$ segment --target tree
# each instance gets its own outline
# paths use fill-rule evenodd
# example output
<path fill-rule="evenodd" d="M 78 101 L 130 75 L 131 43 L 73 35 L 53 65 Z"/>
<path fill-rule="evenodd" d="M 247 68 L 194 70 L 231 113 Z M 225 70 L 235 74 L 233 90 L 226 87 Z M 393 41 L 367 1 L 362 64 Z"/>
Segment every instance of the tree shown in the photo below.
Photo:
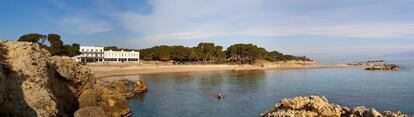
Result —
<path fill-rule="evenodd" d="M 61 37 L 59 35 L 55 34 L 48 34 L 47 37 L 50 44 L 50 48 L 49 49 L 52 55 L 63 55 L 64 53 L 64 48 L 63 44 L 64 44 L 62 40 L 60 39 Z"/>
<path fill-rule="evenodd" d="M 197 52 L 197 53 L 202 59 L 202 61 L 206 63 L 209 59 L 210 61 L 212 57 L 213 57 L 215 49 L 215 47 L 214 43 L 199 43 L 197 47 L 195 48 Z"/>
<path fill-rule="evenodd" d="M 45 41 L 46 37 L 46 36 L 41 34 L 35 33 L 30 33 L 28 34 L 23 35 L 17 40 L 20 41 L 25 41 L 34 43 L 38 43 L 40 39 L 42 42 L 40 43 L 43 43 Z"/>
<path fill-rule="evenodd" d="M 63 56 L 64 55 L 71 57 L 81 54 L 79 51 L 80 47 L 80 45 L 76 43 L 71 44 L 73 45 L 64 45 L 64 52 Z"/>
<path fill-rule="evenodd" d="M 117 46 L 107 46 L 103 48 L 105 49 L 103 50 L 108 51 L 110 50 L 117 51 L 119 50 Z"/>
<path fill-rule="evenodd" d="M 24 41 L 36 43 L 39 43 L 41 47 L 48 50 L 51 54 L 51 55 L 70 56 L 70 57 L 75 56 L 80 54 L 79 50 L 80 46 L 80 45 L 75 43 L 71 45 L 64 45 L 63 41 L 61 40 L 61 36 L 57 34 L 50 34 L 46 35 L 35 33 L 31 33 L 23 35 L 17 40 L 20 41 Z M 50 46 L 43 44 L 46 40 L 50 43 Z"/>

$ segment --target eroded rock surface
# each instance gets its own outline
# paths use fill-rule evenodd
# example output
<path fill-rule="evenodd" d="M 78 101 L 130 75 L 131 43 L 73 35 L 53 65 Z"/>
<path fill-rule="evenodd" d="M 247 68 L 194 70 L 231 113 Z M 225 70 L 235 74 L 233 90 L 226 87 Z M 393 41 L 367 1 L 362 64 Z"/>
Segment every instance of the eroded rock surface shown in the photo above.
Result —
<path fill-rule="evenodd" d="M 0 40 L 0 116 L 13 116 L 18 117 L 22 116 L 29 117 L 56 117 L 75 116 L 75 111 L 77 112 L 76 116 L 99 116 L 103 115 L 110 116 L 122 116 L 129 115 L 130 113 L 125 96 L 120 90 L 114 89 L 106 83 L 96 81 L 94 75 L 88 67 L 82 65 L 67 57 L 51 56 L 49 52 L 41 47 L 39 44 L 27 42 L 16 42 L 10 41 L 8 42 Z"/>
<path fill-rule="evenodd" d="M 347 107 L 331 103 L 323 96 L 297 96 L 299 97 L 287 98 L 283 99 L 278 103 L 269 111 L 260 115 L 266 117 L 320 117 L 318 116 L 327 117 L 342 117 L 340 116 L 349 117 L 385 117 L 383 116 L 390 117 L 408 117 L 408 115 L 398 112 L 394 112 L 386 111 L 381 113 L 372 108 L 368 108 L 361 106 L 356 107 L 351 109 Z"/>
<path fill-rule="evenodd" d="M 147 91 L 148 90 L 147 86 L 144 81 L 140 80 L 138 80 L 132 85 L 133 89 L 132 89 L 134 93 L 143 93 Z"/>

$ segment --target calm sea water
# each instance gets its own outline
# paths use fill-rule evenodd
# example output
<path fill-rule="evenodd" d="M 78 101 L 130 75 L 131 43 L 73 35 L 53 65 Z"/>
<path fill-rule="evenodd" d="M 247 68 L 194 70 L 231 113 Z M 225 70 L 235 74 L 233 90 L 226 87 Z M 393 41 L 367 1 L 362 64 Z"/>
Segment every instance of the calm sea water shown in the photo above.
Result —
<path fill-rule="evenodd" d="M 149 91 L 145 94 L 129 98 L 129 105 L 133 112 L 133 116 L 156 117 L 170 117 L 175 116 L 184 117 L 188 116 L 207 117 L 237 116 L 254 117 L 259 115 L 269 109 L 282 98 L 305 95 L 319 95 L 326 96 L 330 102 L 348 106 L 354 106 L 363 105 L 367 107 L 371 107 L 381 111 L 386 110 L 399 111 L 410 114 L 414 114 L 414 59 L 398 59 L 387 61 L 390 63 L 400 64 L 402 68 L 400 71 L 366 71 L 361 67 L 351 68 L 313 69 L 277 70 L 253 71 L 230 71 L 208 72 L 172 73 L 153 74 L 134 76 L 125 76 L 121 78 L 143 79 L 149 86 Z M 221 100 L 216 100 L 215 95 L 219 92 L 223 93 L 226 97 Z"/>

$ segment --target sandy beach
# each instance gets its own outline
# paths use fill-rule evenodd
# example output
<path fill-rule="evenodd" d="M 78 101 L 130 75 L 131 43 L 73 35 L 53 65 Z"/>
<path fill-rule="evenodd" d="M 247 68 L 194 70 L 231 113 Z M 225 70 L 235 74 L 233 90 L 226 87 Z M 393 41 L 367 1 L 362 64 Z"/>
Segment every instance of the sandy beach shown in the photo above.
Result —
<path fill-rule="evenodd" d="M 87 64 L 92 70 L 97 78 L 107 77 L 112 76 L 135 75 L 144 74 L 161 73 L 182 72 L 204 71 L 237 70 L 256 70 L 279 69 L 309 69 L 328 68 L 332 68 L 349 67 L 347 66 L 330 66 L 308 65 L 313 63 L 307 63 L 295 61 L 291 61 L 287 62 L 272 62 L 256 65 L 258 64 L 252 65 L 245 65 L 223 64 L 209 64 L 183 65 L 161 64 L 148 63 L 132 64 L 121 63 L 123 64 L 111 64 L 107 63 L 95 64 Z"/>

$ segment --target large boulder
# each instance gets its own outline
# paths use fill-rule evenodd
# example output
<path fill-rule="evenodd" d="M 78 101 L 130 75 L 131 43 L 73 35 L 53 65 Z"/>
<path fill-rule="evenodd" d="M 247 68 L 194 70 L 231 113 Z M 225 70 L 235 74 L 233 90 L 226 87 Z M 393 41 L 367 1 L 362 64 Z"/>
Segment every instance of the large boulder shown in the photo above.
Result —
<path fill-rule="evenodd" d="M 147 86 L 144 81 L 140 80 L 138 80 L 132 85 L 133 89 L 132 89 L 134 93 L 143 93 L 147 91 L 148 90 Z"/>
<path fill-rule="evenodd" d="M 342 109 L 339 105 L 330 104 L 328 101 L 325 97 L 315 96 L 300 96 L 289 99 L 286 98 L 281 100 L 279 104 L 278 104 L 274 107 L 273 111 L 266 114 L 263 116 L 272 116 L 276 115 L 281 116 L 314 116 L 318 115 L 323 116 L 340 116 L 342 113 Z"/>
<path fill-rule="evenodd" d="M 3 71 L 2 71 L 5 76 L 4 83 L 7 85 L 4 85 L 5 89 L 3 98 L 4 98 L 3 102 L 0 106 L 0 113 L 7 116 L 58 116 L 59 106 L 56 102 L 56 97 L 53 93 L 51 86 L 52 85 L 50 73 L 54 71 L 50 69 L 48 62 L 48 56 L 51 56 L 47 51 L 43 49 L 37 44 L 22 42 L 3 42 L 1 48 L 5 50 L 4 55 L 3 53 L 4 58 L 3 62 L 5 63 Z M 59 111 L 64 112 L 65 110 Z"/>
<path fill-rule="evenodd" d="M 69 116 L 73 116 L 76 110 L 79 116 L 94 115 L 102 115 L 102 112 L 110 116 L 124 116 L 130 113 L 125 96 L 122 91 L 112 87 L 106 83 L 96 81 L 93 72 L 87 67 L 78 63 L 70 58 L 66 57 L 51 56 L 50 53 L 39 44 L 27 42 L 0 41 L 0 116 L 21 116 L 30 117 L 34 116 L 45 117 L 52 117 L 57 116 L 62 117 Z M 98 108 L 100 109 L 89 113 L 88 110 L 92 110 Z"/>
<path fill-rule="evenodd" d="M 131 81 L 124 79 L 120 80 L 117 80 L 109 82 L 106 83 L 106 86 L 112 90 L 114 90 L 119 93 L 121 93 L 119 94 L 126 97 L 130 97 L 134 96 L 134 92 L 131 91 L 129 87 Z"/>
<path fill-rule="evenodd" d="M 93 86 L 83 91 L 79 98 L 78 98 L 80 103 L 79 105 L 80 109 L 87 108 L 87 107 L 96 106 L 100 107 L 104 110 L 106 115 L 111 116 L 117 117 L 129 115 L 131 113 L 129 108 L 127 102 L 126 98 L 123 93 L 117 91 L 112 89 L 112 84 L 105 82 L 97 81 Z M 117 82 L 119 81 L 114 81 Z"/>
<path fill-rule="evenodd" d="M 371 109 L 361 106 L 356 107 L 352 109 L 348 108 L 349 107 L 342 106 L 335 104 L 327 102 L 329 101 L 325 97 L 321 96 L 298 96 L 296 97 L 283 99 L 268 111 L 260 115 L 266 117 L 290 117 L 294 116 L 303 117 L 314 117 L 318 116 L 327 117 L 339 117 L 343 116 L 348 117 L 381 117 L 385 116 L 390 117 L 408 117 L 408 115 L 404 114 L 387 111 L 381 113 L 372 108 Z"/>

